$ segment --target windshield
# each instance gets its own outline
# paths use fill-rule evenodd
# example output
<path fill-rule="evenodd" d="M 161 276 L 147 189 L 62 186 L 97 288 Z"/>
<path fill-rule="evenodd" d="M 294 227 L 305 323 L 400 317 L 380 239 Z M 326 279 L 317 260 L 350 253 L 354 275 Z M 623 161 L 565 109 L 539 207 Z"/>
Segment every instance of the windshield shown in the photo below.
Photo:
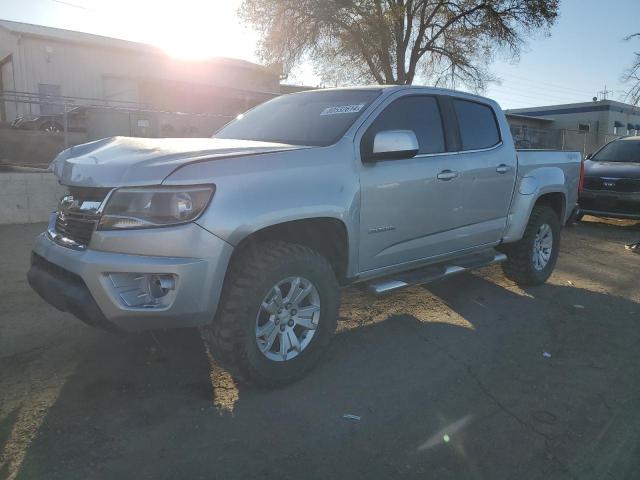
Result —
<path fill-rule="evenodd" d="M 225 126 L 215 134 L 213 138 L 238 139 L 313 146 L 326 146 L 337 142 L 374 99 L 380 95 L 380 90 L 336 90 L 332 91 L 312 91 L 278 97 L 254 108 Z"/>
<path fill-rule="evenodd" d="M 606 145 L 598 152 L 594 156 L 592 160 L 604 162 L 619 162 L 640 163 L 640 140 L 621 140 L 617 141 L 614 141 Z"/>

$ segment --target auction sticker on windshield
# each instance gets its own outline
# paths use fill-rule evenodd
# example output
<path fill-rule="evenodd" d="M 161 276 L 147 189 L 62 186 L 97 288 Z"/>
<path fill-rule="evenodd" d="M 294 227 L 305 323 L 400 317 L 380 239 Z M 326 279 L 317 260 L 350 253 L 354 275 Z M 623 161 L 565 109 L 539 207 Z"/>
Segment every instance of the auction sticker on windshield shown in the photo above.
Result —
<path fill-rule="evenodd" d="M 340 106 L 328 107 L 323 110 L 320 115 L 331 115 L 340 114 L 357 113 L 363 108 L 365 104 L 358 104 L 356 105 L 346 105 Z"/>

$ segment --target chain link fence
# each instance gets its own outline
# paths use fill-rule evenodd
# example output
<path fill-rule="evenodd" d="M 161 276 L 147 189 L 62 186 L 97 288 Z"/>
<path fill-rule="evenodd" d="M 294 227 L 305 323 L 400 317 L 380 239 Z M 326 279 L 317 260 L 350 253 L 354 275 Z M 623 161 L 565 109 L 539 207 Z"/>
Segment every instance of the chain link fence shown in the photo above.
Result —
<path fill-rule="evenodd" d="M 0 97 L 0 167 L 30 167 L 43 168 L 59 152 L 71 146 L 111 136 L 149 137 L 208 137 L 233 118 L 234 114 L 214 114 L 165 111 L 152 106 L 132 102 L 56 96 L 46 96 L 21 92 L 2 91 Z M 238 114 L 246 109 L 246 104 L 235 106 Z"/>
<path fill-rule="evenodd" d="M 584 156 L 595 151 L 606 143 L 620 137 L 620 135 L 606 134 L 603 137 L 599 138 L 596 132 L 591 132 L 578 130 L 560 129 L 543 129 L 531 127 L 524 125 L 511 125 L 510 129 L 517 149 L 539 149 L 579 151 Z"/>

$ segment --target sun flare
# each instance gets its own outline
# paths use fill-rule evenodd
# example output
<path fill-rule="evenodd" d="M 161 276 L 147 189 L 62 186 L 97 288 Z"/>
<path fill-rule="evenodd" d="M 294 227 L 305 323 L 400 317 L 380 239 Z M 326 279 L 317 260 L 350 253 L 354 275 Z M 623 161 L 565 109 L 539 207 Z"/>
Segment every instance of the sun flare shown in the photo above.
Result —
<path fill-rule="evenodd" d="M 96 4 L 101 14 L 101 22 L 116 30 L 122 38 L 134 39 L 157 46 L 170 55 L 178 59 L 190 61 L 200 61 L 215 57 L 227 57 L 253 60 L 257 34 L 241 23 L 237 13 L 241 0 L 182 0 L 178 2 L 160 2 L 149 0 L 112 0 L 109 9 L 104 8 L 102 3 Z M 128 15 L 122 16 L 122 11 L 126 11 Z"/>

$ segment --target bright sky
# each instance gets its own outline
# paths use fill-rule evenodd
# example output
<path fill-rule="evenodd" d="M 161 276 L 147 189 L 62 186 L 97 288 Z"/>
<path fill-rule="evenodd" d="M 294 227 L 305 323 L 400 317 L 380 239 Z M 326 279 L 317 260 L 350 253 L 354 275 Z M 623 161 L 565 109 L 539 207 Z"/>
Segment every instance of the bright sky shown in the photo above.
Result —
<path fill-rule="evenodd" d="M 624 36 L 640 31 L 640 6 L 637 0 L 561 0 L 561 15 L 548 38 L 540 36 L 531 40 L 522 53 L 519 62 L 514 64 L 497 59 L 491 71 L 502 80 L 501 84 L 491 85 L 485 95 L 495 98 L 506 108 L 588 101 L 607 87 L 611 99 L 621 100 L 625 89 L 619 79 L 633 59 L 633 51 L 640 51 L 640 41 L 624 42 Z M 177 56 L 200 59 L 209 56 L 224 56 L 256 61 L 255 50 L 257 34 L 239 22 L 236 12 L 242 0 L 0 0 L 0 18 L 80 31 L 154 44 Z M 303 65 L 287 82 L 317 85 L 319 81 L 310 65 Z"/>

